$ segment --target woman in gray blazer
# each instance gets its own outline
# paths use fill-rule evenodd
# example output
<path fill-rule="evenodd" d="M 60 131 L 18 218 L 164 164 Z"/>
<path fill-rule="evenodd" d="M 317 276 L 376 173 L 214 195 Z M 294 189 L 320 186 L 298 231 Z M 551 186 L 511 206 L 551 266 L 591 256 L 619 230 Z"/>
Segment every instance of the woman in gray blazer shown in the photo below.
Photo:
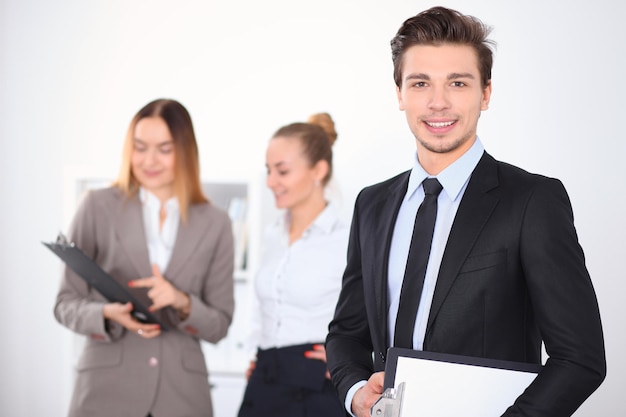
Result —
<path fill-rule="evenodd" d="M 200 339 L 215 343 L 225 336 L 233 316 L 233 238 L 230 220 L 227 214 L 210 203 L 202 193 L 199 172 L 198 152 L 191 119 L 186 109 L 177 101 L 161 99 L 149 103 L 137 113 L 130 124 L 124 147 L 121 171 L 113 186 L 90 192 L 85 196 L 72 224 L 70 239 L 113 277 L 125 286 L 158 317 L 166 328 L 136 320 L 131 314 L 133 305 L 109 302 L 69 269 L 65 270 L 54 310 L 55 317 L 63 325 L 87 339 L 78 363 L 76 378 L 69 416 L 118 416 L 138 417 L 213 416 L 207 370 L 200 344 Z"/>

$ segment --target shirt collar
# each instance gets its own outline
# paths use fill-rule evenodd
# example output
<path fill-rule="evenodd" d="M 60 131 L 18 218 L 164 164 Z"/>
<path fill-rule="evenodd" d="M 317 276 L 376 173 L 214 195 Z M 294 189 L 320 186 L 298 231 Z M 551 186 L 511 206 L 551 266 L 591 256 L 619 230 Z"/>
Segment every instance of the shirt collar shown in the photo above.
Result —
<path fill-rule="evenodd" d="M 484 147 L 477 136 L 474 144 L 460 157 L 436 176 L 442 186 L 444 191 L 452 201 L 455 201 L 459 196 L 465 184 L 484 153 Z M 410 199 L 415 193 L 423 181 L 430 176 L 419 163 L 416 153 L 415 155 L 415 162 L 410 174 L 406 197 Z"/>
<path fill-rule="evenodd" d="M 159 210 L 161 207 L 161 202 L 154 194 L 142 187 L 140 187 L 139 192 L 139 198 L 143 205 L 153 209 Z M 166 201 L 164 205 L 167 213 L 173 213 L 178 211 L 179 209 L 178 199 L 175 196 L 170 198 Z"/>
<path fill-rule="evenodd" d="M 321 229 L 325 233 L 331 233 L 337 222 L 339 218 L 337 208 L 333 203 L 328 203 L 322 212 L 316 218 L 310 228 L 315 227 Z"/>
<path fill-rule="evenodd" d="M 339 219 L 339 214 L 338 209 L 334 203 L 329 202 L 319 215 L 315 219 L 303 234 L 308 235 L 312 229 L 318 229 L 327 234 L 332 232 Z M 289 231 L 290 215 L 289 211 L 286 211 L 283 216 L 279 216 L 278 225 L 282 230 Z"/>

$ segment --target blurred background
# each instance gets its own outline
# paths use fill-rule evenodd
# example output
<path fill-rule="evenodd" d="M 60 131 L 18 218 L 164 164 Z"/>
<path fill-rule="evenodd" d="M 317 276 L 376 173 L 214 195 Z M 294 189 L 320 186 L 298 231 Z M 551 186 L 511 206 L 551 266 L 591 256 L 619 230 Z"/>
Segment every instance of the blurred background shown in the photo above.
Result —
<path fill-rule="evenodd" d="M 388 42 L 405 19 L 437 3 L 429 1 L 319 0 L 236 0 L 124 0 L 90 1 L 0 0 L 0 293 L 0 416 L 65 416 L 73 383 L 73 368 L 80 340 L 54 320 L 52 310 L 61 272 L 61 262 L 40 244 L 68 228 L 81 186 L 105 183 L 117 175 L 123 139 L 132 115 L 147 102 L 162 97 L 176 98 L 190 110 L 199 143 L 202 175 L 207 184 L 232 186 L 248 204 L 245 217 L 247 261 L 238 278 L 237 320 L 222 346 L 207 346 L 208 365 L 216 388 L 216 417 L 232 417 L 239 404 L 247 358 L 239 353 L 246 328 L 247 289 L 254 275 L 260 230 L 271 215 L 272 200 L 264 191 L 264 155 L 267 142 L 277 128 L 321 111 L 332 114 L 340 137 L 334 147 L 335 174 L 343 215 L 349 220 L 355 196 L 361 188 L 410 168 L 415 146 L 403 114 L 398 110 Z M 626 168 L 624 162 L 626 142 L 621 124 L 626 90 L 624 3 L 618 0 L 505 2 L 493 0 L 459 0 L 440 3 L 478 17 L 495 28 L 491 36 L 497 42 L 490 109 L 483 113 L 478 132 L 488 152 L 496 158 L 562 180 L 571 196 L 579 237 L 598 296 L 604 326 L 608 365 L 607 380 L 577 412 L 576 417 L 625 416 L 623 389 L 626 384 L 626 336 L 623 329 L 624 257 Z"/>

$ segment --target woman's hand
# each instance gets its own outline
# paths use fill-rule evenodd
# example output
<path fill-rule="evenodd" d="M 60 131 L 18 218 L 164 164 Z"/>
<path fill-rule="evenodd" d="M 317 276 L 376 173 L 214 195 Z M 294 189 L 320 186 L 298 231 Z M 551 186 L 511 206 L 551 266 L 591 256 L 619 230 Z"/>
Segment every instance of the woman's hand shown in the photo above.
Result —
<path fill-rule="evenodd" d="M 313 350 L 307 351 L 304 354 L 305 357 L 309 359 L 313 359 L 320 360 L 326 363 L 326 353 L 325 348 L 323 344 L 315 344 L 317 345 L 313 345 Z M 326 372 L 326 378 L 330 380 L 330 374 L 328 370 Z"/>
<path fill-rule="evenodd" d="M 181 319 L 187 318 L 190 312 L 191 306 L 191 299 L 187 294 L 174 287 L 168 280 L 164 278 L 156 264 L 152 264 L 152 268 L 153 276 L 145 278 L 129 281 L 128 285 L 133 288 L 150 288 L 147 294 L 153 303 L 149 308 L 149 311 L 153 312 L 168 306 L 172 307 L 178 311 Z"/>
<path fill-rule="evenodd" d="M 133 308 L 132 303 L 129 302 L 125 304 L 117 303 L 108 303 L 103 306 L 103 315 L 105 319 L 115 321 L 130 331 L 136 333 L 140 336 L 146 338 L 152 338 L 158 336 L 161 331 L 159 324 L 148 324 L 142 323 L 135 319 L 131 314 Z"/>
<path fill-rule="evenodd" d="M 256 361 L 252 360 L 249 365 L 248 369 L 246 371 L 245 376 L 247 381 L 249 381 L 252 374 L 256 367 Z"/>

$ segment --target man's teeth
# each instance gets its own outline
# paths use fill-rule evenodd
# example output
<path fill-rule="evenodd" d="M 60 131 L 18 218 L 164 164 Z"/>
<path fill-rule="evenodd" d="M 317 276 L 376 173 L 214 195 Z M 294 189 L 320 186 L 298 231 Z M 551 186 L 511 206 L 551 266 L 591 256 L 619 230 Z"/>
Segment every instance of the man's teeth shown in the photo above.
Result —
<path fill-rule="evenodd" d="M 427 122 L 428 125 L 435 128 L 441 128 L 449 126 L 453 124 L 455 122 L 451 121 L 447 121 L 449 122 Z"/>

